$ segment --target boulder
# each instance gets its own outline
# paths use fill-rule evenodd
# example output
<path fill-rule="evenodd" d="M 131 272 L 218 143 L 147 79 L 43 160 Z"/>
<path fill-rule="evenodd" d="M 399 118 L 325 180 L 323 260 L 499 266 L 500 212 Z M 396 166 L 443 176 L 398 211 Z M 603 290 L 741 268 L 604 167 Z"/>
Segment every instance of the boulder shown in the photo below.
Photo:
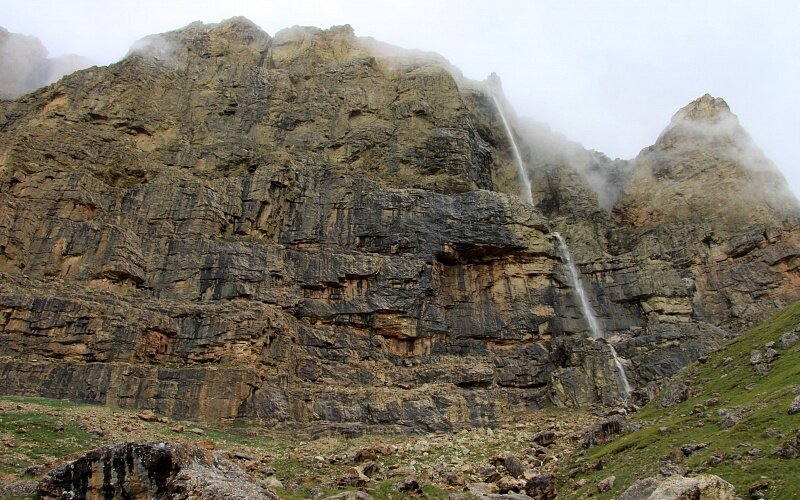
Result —
<path fill-rule="evenodd" d="M 657 488 L 660 482 L 655 478 L 650 477 L 638 480 L 622 493 L 619 500 L 645 500 L 650 499 L 653 493 Z"/>
<path fill-rule="evenodd" d="M 412 476 L 407 476 L 401 481 L 397 482 L 392 485 L 392 489 L 402 492 L 409 493 L 416 493 L 421 491 L 421 487 L 417 479 Z"/>
<path fill-rule="evenodd" d="M 787 332 L 782 335 L 780 339 L 779 344 L 782 349 L 789 349 L 795 345 L 798 341 L 798 335 L 794 332 Z"/>
<path fill-rule="evenodd" d="M 792 415 L 795 414 L 800 413 L 800 395 L 796 397 L 795 397 L 787 410 L 788 414 Z"/>
<path fill-rule="evenodd" d="M 530 497 L 536 500 L 554 500 L 557 496 L 557 481 L 554 475 L 550 474 L 540 474 L 528 480 L 525 486 L 525 493 Z"/>
<path fill-rule="evenodd" d="M 557 434 L 553 431 L 544 431 L 536 434 L 532 439 L 534 443 L 540 446 L 547 447 L 555 443 L 557 438 Z"/>
<path fill-rule="evenodd" d="M 690 389 L 688 385 L 681 381 L 669 382 L 664 391 L 661 402 L 661 406 L 666 408 L 685 401 L 690 397 Z"/>
<path fill-rule="evenodd" d="M 800 457 L 800 430 L 796 430 L 794 434 L 789 436 L 789 438 L 785 440 L 783 444 L 772 450 L 772 455 L 785 459 L 795 459 Z"/>
<path fill-rule="evenodd" d="M 159 442 L 131 442 L 93 450 L 74 460 L 65 463 L 48 473 L 38 484 L 38 494 L 39 498 L 134 498 L 167 498 L 178 500 L 202 497 L 212 500 L 235 499 L 259 499 L 278 498 L 273 491 L 263 488 L 232 462 L 190 445 Z"/>
<path fill-rule="evenodd" d="M 598 493 L 604 493 L 610 491 L 613 487 L 616 480 L 616 477 L 612 475 L 598 482 L 597 487 Z"/>
<path fill-rule="evenodd" d="M 654 478 L 647 478 L 636 482 L 620 496 L 620 500 L 735 500 L 736 494 L 734 487 L 726 481 L 714 475 L 700 475 L 694 477 L 672 476 L 660 481 Z"/>
<path fill-rule="evenodd" d="M 524 463 L 517 457 L 513 455 L 504 455 L 502 456 L 493 458 L 491 462 L 494 466 L 502 465 L 511 476 L 515 478 L 519 478 L 523 476 L 525 469 Z"/>
<path fill-rule="evenodd" d="M 373 497 L 367 493 L 362 491 L 346 491 L 332 496 L 325 497 L 325 500 L 372 500 Z"/>
<path fill-rule="evenodd" d="M 618 415 L 612 417 L 605 421 L 594 424 L 586 430 L 583 443 L 584 448 L 600 445 L 610 441 L 627 431 L 627 426 L 624 417 Z"/>

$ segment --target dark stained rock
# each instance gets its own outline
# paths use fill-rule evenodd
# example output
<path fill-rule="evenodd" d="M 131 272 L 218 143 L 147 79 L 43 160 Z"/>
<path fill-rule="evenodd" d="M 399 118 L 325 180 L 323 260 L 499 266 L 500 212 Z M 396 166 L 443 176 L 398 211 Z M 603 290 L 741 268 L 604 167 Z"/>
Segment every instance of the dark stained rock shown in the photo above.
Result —
<path fill-rule="evenodd" d="M 557 438 L 557 434 L 553 431 L 544 431 L 536 434 L 531 440 L 536 444 L 542 446 L 547 447 L 555 443 Z"/>
<path fill-rule="evenodd" d="M 406 476 L 403 480 L 393 484 L 392 489 L 402 492 L 409 493 L 421 492 L 421 486 L 415 478 L 411 476 Z"/>
<path fill-rule="evenodd" d="M 504 456 L 493 458 L 491 461 L 493 465 L 498 466 L 502 465 L 513 478 L 518 478 L 522 477 L 525 471 L 525 467 L 522 461 L 517 457 L 513 455 L 502 455 Z"/>
<path fill-rule="evenodd" d="M 627 431 L 628 427 L 623 417 L 619 416 L 613 416 L 607 420 L 593 425 L 586 430 L 583 444 L 584 448 L 600 445 L 610 441 Z"/>
<path fill-rule="evenodd" d="M 551 474 L 540 474 L 528 480 L 525 486 L 525 493 L 530 497 L 536 500 L 554 500 L 557 496 L 557 479 Z"/>
<path fill-rule="evenodd" d="M 697 451 L 705 448 L 709 446 L 709 443 L 689 443 L 680 446 L 680 449 L 684 456 L 688 457 Z"/>
<path fill-rule="evenodd" d="M 125 498 L 183 499 L 202 497 L 211 499 L 238 498 L 278 498 L 271 491 L 263 489 L 232 463 L 224 460 L 220 457 L 212 457 L 196 447 L 160 442 L 128 443 L 96 449 L 73 461 L 65 463 L 49 473 L 39 482 L 37 495 L 41 498 L 84 498 L 88 497 Z"/>

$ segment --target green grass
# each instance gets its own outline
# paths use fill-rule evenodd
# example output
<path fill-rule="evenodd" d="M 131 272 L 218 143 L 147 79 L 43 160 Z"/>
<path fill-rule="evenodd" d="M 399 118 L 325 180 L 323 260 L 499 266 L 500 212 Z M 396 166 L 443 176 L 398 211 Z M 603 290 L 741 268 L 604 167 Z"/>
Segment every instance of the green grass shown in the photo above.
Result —
<path fill-rule="evenodd" d="M 51 399 L 42 397 L 30 396 L 0 396 L 0 400 L 21 403 L 28 403 L 55 408 L 67 408 L 90 407 L 94 405 L 92 405 L 77 403 L 67 400 L 61 399 Z"/>
<path fill-rule="evenodd" d="M 77 451 L 84 450 L 92 447 L 95 440 L 89 433 L 79 427 L 76 422 L 49 415 L 33 412 L 15 412 L 0 414 L 0 433 L 14 437 L 14 448 L 8 451 L 16 452 L 23 457 L 12 463 L 0 462 L 0 472 L 7 473 L 19 473 L 30 465 L 39 464 L 51 459 L 65 456 Z M 63 430 L 55 431 L 57 422 L 63 423 Z M 27 430 L 24 434 L 18 431 L 23 428 Z"/>
<path fill-rule="evenodd" d="M 758 374 L 750 363 L 750 352 L 754 349 L 764 350 L 764 345 L 771 341 L 777 342 L 782 334 L 800 325 L 800 301 L 788 307 L 761 325 L 747 332 L 722 349 L 710 355 L 705 363 L 693 363 L 679 377 L 692 388 L 692 398 L 669 408 L 660 407 L 660 394 L 639 412 L 634 420 L 643 424 L 642 429 L 587 451 L 575 461 L 592 465 L 602 460 L 604 466 L 602 470 L 588 472 L 575 478 L 588 478 L 590 483 L 575 492 L 576 496 L 592 491 L 598 498 L 616 498 L 637 479 L 655 475 L 667 462 L 663 459 L 673 448 L 690 443 L 709 443 L 708 447 L 687 457 L 679 464 L 694 472 L 718 475 L 735 486 L 739 496 L 746 497 L 751 486 L 765 482 L 770 483 L 767 498 L 800 498 L 800 462 L 771 456 L 771 451 L 785 440 L 765 435 L 766 429 L 779 429 L 786 437 L 800 426 L 800 415 L 788 415 L 787 409 L 800 388 L 800 343 L 787 350 L 776 347 L 781 356 L 764 376 Z M 742 411 L 742 421 L 727 429 L 720 429 L 721 417 L 716 410 L 723 409 Z M 616 476 L 614 488 L 605 494 L 597 494 L 596 482 L 611 475 Z M 721 463 L 712 466 L 707 463 L 714 452 L 725 457 Z M 755 448 L 761 449 L 754 457 L 749 452 Z M 722 362 L 727 357 L 734 358 L 729 363 Z M 659 431 L 660 426 L 668 429 L 664 434 Z M 718 396 L 719 403 L 712 402 Z"/>

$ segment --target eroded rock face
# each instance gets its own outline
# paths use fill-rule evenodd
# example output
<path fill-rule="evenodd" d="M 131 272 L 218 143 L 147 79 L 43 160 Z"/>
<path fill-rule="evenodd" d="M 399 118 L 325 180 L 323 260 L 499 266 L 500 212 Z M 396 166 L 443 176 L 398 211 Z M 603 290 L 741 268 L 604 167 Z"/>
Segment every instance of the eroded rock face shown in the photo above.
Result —
<path fill-rule="evenodd" d="M 621 249 L 640 255 L 668 256 L 672 264 L 687 281 L 691 281 L 693 309 L 696 316 L 717 324 L 730 322 L 796 299 L 798 285 L 798 204 L 778 170 L 760 151 L 721 98 L 713 98 L 707 94 L 678 111 L 655 145 L 642 151 L 634 162 L 633 173 L 614 208 L 614 216 L 622 228 L 619 241 Z M 764 294 L 755 290 L 770 289 Z"/>
<path fill-rule="evenodd" d="M 708 218 L 683 225 L 677 213 L 649 224 L 640 214 L 646 188 L 659 189 L 646 155 L 632 163 L 614 161 L 537 130 L 535 141 L 524 127 L 514 135 L 533 171 L 535 207 L 520 202 L 509 141 L 494 104 L 481 85 L 465 80 L 439 56 L 397 49 L 354 36 L 350 27 L 289 29 L 271 37 L 243 18 L 212 25 L 195 24 L 141 41 L 118 65 L 81 71 L 17 101 L 0 101 L 0 391 L 156 410 L 183 419 L 311 425 L 358 433 L 366 423 L 390 431 L 433 431 L 492 424 L 516 412 L 543 406 L 615 402 L 621 393 L 609 345 L 590 340 L 577 296 L 570 288 L 550 231 L 564 234 L 607 338 L 637 388 L 669 376 L 720 342 L 726 326 L 798 297 L 798 231 L 788 214 L 778 222 L 763 202 L 755 226 Z M 679 125 L 697 115 L 690 109 L 651 150 L 667 171 L 679 170 L 677 158 L 731 145 L 726 138 L 697 143 Z M 667 183 L 692 183 L 686 171 Z M 717 167 L 692 159 L 710 172 Z"/>

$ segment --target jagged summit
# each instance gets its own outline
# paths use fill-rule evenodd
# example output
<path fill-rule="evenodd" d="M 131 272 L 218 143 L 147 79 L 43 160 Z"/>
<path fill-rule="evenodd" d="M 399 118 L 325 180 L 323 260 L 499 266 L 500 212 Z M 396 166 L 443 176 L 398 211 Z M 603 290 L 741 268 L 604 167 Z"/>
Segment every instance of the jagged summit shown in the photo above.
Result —
<path fill-rule="evenodd" d="M 199 41 L 204 38 L 212 36 L 226 39 L 231 44 L 246 43 L 256 39 L 271 38 L 266 32 L 248 18 L 241 16 L 237 16 L 215 23 L 205 23 L 201 21 L 195 21 L 181 28 L 164 33 L 149 35 L 143 38 L 143 40 L 154 37 L 169 38 L 175 40 L 181 40 L 188 44 Z"/>
<path fill-rule="evenodd" d="M 326 30 L 299 26 L 281 31 L 273 38 L 246 18 L 234 18 L 215 24 L 193 23 L 178 30 L 141 39 L 121 63 L 76 73 L 32 95 L 28 106 L 13 105 L 18 112 L 26 115 L 43 110 L 45 118 L 60 127 L 31 133 L 38 141 L 55 134 L 75 134 L 65 148 L 96 150 L 103 161 L 91 163 L 89 169 L 112 184 L 136 183 L 163 165 L 180 166 L 211 177 L 274 162 L 296 162 L 321 168 L 359 170 L 368 178 L 399 187 L 424 187 L 449 192 L 491 187 L 489 164 L 498 164 L 503 154 L 490 158 L 488 144 L 498 143 L 490 126 L 482 126 L 483 137 L 477 130 L 480 121 L 489 119 L 478 90 L 461 90 L 458 76 L 444 59 L 356 37 L 350 26 L 336 26 Z M 40 147 L 13 151 L 41 167 L 54 163 L 50 156 L 38 157 Z M 101 135 L 106 139 L 87 145 Z"/>
<path fill-rule="evenodd" d="M 196 21 L 182 28 L 162 34 L 149 35 L 134 43 L 125 59 L 143 58 L 165 63 L 173 67 L 186 67 L 191 57 L 241 59 L 248 56 L 257 57 L 267 49 L 271 37 L 257 25 L 245 17 L 234 17 L 218 23 L 205 23 Z"/>
<path fill-rule="evenodd" d="M 740 124 L 737 116 L 733 114 L 724 99 L 705 94 L 679 110 L 672 118 L 669 124 L 660 135 L 655 144 L 654 148 L 663 150 L 677 147 L 683 150 L 701 147 L 721 150 L 726 149 L 757 149 L 752 139 Z M 762 163 L 768 161 L 764 157 Z"/>
<path fill-rule="evenodd" d="M 704 121 L 715 121 L 732 113 L 726 101 L 720 97 L 714 97 L 707 93 L 706 94 L 690 103 L 678 111 L 672 118 L 672 124 L 683 120 Z"/>
<path fill-rule="evenodd" d="M 735 232 L 754 224 L 767 223 L 779 226 L 787 217 L 796 217 L 800 210 L 800 205 L 780 172 L 758 147 L 722 98 L 715 98 L 706 93 L 678 111 L 652 147 L 644 149 L 634 161 L 633 172 L 614 208 L 619 221 L 638 226 L 656 226 L 666 223 L 679 223 L 691 220 L 714 220 L 718 231 Z"/>

